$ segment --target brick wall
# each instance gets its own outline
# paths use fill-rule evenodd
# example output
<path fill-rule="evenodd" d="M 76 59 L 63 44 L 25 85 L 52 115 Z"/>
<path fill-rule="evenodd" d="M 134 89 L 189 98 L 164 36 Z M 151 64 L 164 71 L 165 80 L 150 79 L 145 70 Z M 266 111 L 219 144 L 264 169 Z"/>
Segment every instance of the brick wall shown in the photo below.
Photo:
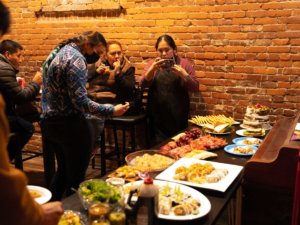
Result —
<path fill-rule="evenodd" d="M 86 30 L 97 30 L 103 33 L 107 39 L 117 39 L 123 43 L 131 60 L 136 65 L 137 73 L 141 74 L 147 60 L 156 56 L 154 45 L 158 36 L 167 33 L 173 36 L 178 46 L 179 55 L 189 58 L 194 63 L 200 83 L 200 93 L 192 94 L 191 103 L 192 109 L 190 114 L 216 114 L 221 113 L 241 119 L 249 102 L 259 102 L 270 106 L 273 121 L 282 116 L 290 116 L 300 109 L 300 19 L 300 1 L 274 0 L 145 0 L 110 0 L 102 1 L 80 0 L 75 1 L 65 0 L 40 0 L 36 1 L 6 0 L 5 2 L 11 9 L 13 20 L 11 33 L 5 37 L 17 40 L 26 47 L 26 59 L 24 64 L 21 68 L 21 74 L 28 79 L 33 75 L 52 48 L 60 41 Z M 122 11 L 118 3 L 122 6 Z"/>

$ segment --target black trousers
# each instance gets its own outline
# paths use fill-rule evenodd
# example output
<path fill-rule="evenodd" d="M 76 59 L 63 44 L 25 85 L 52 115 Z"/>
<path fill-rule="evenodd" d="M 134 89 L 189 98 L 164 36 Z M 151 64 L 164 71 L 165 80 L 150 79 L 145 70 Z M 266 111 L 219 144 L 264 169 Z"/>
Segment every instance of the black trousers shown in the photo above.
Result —
<path fill-rule="evenodd" d="M 89 164 L 93 143 L 93 131 L 89 121 L 84 118 L 74 117 L 67 117 L 63 118 L 57 118 L 45 119 L 41 121 L 41 127 L 43 143 L 44 157 L 50 156 L 55 153 L 57 161 L 57 169 L 51 181 L 49 189 L 52 193 L 52 200 L 60 200 L 64 195 L 68 196 L 73 193 L 72 188 L 77 189 L 79 185 L 85 178 L 85 173 Z"/>
<path fill-rule="evenodd" d="M 10 160 L 14 159 L 16 155 L 21 154 L 21 152 L 23 148 L 30 139 L 32 136 L 35 130 L 33 125 L 29 122 L 17 116 L 9 116 L 7 117 L 8 119 L 10 128 L 10 132 L 13 133 L 13 134 L 10 139 L 7 147 L 8 149 Z"/>

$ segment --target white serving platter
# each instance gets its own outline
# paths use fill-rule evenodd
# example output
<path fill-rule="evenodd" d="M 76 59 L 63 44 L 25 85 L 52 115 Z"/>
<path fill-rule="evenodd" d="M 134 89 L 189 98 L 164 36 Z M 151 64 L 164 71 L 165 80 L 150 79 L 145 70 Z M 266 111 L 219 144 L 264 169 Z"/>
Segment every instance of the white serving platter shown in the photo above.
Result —
<path fill-rule="evenodd" d="M 240 166 L 229 164 L 215 162 L 190 158 L 181 158 L 181 159 L 177 161 L 172 165 L 161 173 L 156 176 L 156 179 L 170 181 L 183 184 L 190 186 L 207 189 L 216 190 L 216 191 L 225 192 L 230 185 L 235 179 L 239 174 L 243 168 L 244 167 Z M 187 167 L 196 163 L 202 163 L 200 164 L 210 163 L 217 169 L 226 169 L 228 170 L 228 174 L 223 178 L 222 179 L 215 183 L 205 183 L 201 184 L 178 180 L 173 179 L 174 174 L 175 176 L 175 171 L 178 167 L 182 166 L 186 166 Z"/>
<path fill-rule="evenodd" d="M 168 215 L 166 215 L 156 212 L 158 218 L 169 220 L 176 220 L 185 221 L 200 218 L 206 215 L 210 212 L 211 208 L 211 204 L 209 200 L 200 192 L 192 188 L 185 185 L 172 182 L 163 181 L 159 180 L 154 180 L 154 184 L 160 187 L 168 185 L 172 189 L 176 188 L 180 188 L 180 191 L 184 193 L 188 194 L 194 199 L 198 200 L 201 204 L 199 208 L 198 213 L 194 215 L 193 214 L 180 216 L 175 215 L 173 212 Z M 129 183 L 128 183 L 124 185 L 124 189 L 130 189 L 130 187 L 136 187 L 141 186 L 143 182 L 144 181 L 141 180 Z M 128 197 L 128 192 L 127 194 L 125 190 L 125 199 L 129 198 Z"/>

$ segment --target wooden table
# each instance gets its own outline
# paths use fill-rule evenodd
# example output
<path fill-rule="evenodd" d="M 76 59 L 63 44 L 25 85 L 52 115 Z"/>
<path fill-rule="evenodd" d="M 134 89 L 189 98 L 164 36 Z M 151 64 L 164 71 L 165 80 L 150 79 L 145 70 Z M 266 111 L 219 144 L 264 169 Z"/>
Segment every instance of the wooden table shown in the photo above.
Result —
<path fill-rule="evenodd" d="M 241 188 L 242 176 L 243 170 L 237 177 L 229 187 L 225 193 L 216 191 L 204 189 L 199 189 L 195 188 L 205 195 L 209 200 L 211 204 L 211 211 L 205 216 L 201 218 L 190 221 L 188 221 L 189 225 L 211 225 L 216 224 L 217 221 L 226 207 L 228 206 L 229 212 L 229 221 L 230 225 L 239 225 L 241 222 L 241 205 L 242 193 Z M 212 161 L 218 162 L 237 165 L 243 166 L 250 157 L 243 157 L 232 155 L 226 152 L 222 148 L 215 151 L 219 156 Z M 77 195 L 75 194 L 63 200 L 65 210 L 66 209 L 70 209 L 86 213 L 83 208 Z M 157 225 L 181 225 L 188 223 L 185 221 L 159 220 Z M 218 136 L 227 140 L 228 144 L 232 144 L 232 139 L 238 137 L 234 132 L 229 135 L 223 136 Z M 239 126 L 236 126 L 236 129 L 239 129 Z"/>

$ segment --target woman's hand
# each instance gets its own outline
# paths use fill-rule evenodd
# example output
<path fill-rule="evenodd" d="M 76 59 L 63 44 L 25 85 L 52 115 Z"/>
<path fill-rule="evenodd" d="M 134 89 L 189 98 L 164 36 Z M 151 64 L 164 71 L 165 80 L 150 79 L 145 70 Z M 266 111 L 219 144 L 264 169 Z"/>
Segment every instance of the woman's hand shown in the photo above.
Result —
<path fill-rule="evenodd" d="M 52 202 L 45 204 L 41 206 L 43 211 L 42 223 L 40 224 L 47 225 L 57 225 L 59 220 L 62 215 L 64 211 L 61 202 Z"/>
<path fill-rule="evenodd" d="M 189 75 L 183 67 L 180 66 L 182 65 L 179 65 L 175 64 L 172 68 L 171 66 L 171 70 L 175 72 L 175 74 L 185 80 L 189 77 Z"/>
<path fill-rule="evenodd" d="M 119 104 L 114 107 L 114 111 L 113 116 L 120 116 L 124 114 L 129 108 L 130 107 L 129 102 L 124 103 L 126 104 Z"/>
<path fill-rule="evenodd" d="M 159 57 L 157 57 L 149 68 L 148 71 L 147 71 L 145 76 L 146 80 L 152 80 L 154 76 L 155 73 L 165 61 L 166 60 Z"/>

